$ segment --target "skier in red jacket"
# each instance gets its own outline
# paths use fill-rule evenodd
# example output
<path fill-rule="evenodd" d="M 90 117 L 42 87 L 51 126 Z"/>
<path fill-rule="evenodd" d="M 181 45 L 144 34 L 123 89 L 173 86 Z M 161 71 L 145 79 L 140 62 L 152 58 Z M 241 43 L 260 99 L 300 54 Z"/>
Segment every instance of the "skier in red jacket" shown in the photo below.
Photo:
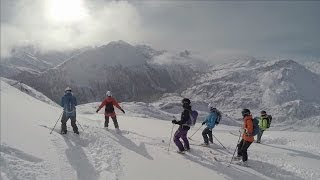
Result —
<path fill-rule="evenodd" d="M 119 129 L 119 126 L 117 121 L 116 114 L 114 110 L 114 106 L 121 110 L 124 114 L 126 112 L 121 108 L 116 100 L 112 96 L 111 92 L 109 91 L 108 90 L 106 94 L 107 96 L 102 102 L 98 109 L 96 110 L 97 114 L 99 110 L 104 106 L 105 106 L 105 120 L 104 127 L 107 128 L 108 128 L 109 121 L 109 117 L 111 117 L 113 121 L 114 125 L 117 130 Z"/>

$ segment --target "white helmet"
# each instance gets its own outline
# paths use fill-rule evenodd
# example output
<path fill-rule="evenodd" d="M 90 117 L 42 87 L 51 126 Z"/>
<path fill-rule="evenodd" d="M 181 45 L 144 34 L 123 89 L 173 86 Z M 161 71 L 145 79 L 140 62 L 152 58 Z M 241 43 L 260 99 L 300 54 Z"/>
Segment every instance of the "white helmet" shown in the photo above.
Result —
<path fill-rule="evenodd" d="M 70 91 L 72 91 L 70 87 L 67 87 L 65 90 L 65 92 Z"/>
<path fill-rule="evenodd" d="M 106 96 L 110 96 L 108 97 L 112 96 L 112 95 L 111 91 L 107 91 L 106 94 Z"/>
<path fill-rule="evenodd" d="M 215 111 L 216 109 L 212 103 L 209 103 L 208 108 L 210 111 Z"/>

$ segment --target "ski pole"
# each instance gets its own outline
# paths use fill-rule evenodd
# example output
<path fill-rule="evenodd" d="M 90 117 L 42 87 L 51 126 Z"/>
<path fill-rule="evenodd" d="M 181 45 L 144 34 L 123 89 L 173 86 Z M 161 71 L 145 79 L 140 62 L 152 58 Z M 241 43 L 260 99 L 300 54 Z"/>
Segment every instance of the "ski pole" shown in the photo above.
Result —
<path fill-rule="evenodd" d="M 84 130 L 78 121 L 76 121 L 82 130 L 84 133 Z"/>
<path fill-rule="evenodd" d="M 194 135 L 200 130 L 203 125 L 202 125 L 189 137 L 188 137 L 191 141 L 191 137 L 193 137 L 193 135 Z"/>
<path fill-rule="evenodd" d="M 229 165 L 226 167 L 230 167 L 230 166 L 232 162 L 237 148 L 241 137 L 241 133 L 239 129 L 240 135 L 239 133 L 239 138 L 236 146 L 231 160 L 230 161 Z"/>
<path fill-rule="evenodd" d="M 172 137 L 174 126 L 175 124 L 172 125 L 172 126 L 170 139 L 169 142 L 168 149 L 168 153 L 170 149 L 171 140 L 172 142 Z"/>
<path fill-rule="evenodd" d="M 219 142 L 222 147 L 228 151 L 228 149 L 217 139 L 219 138 L 217 138 L 213 135 L 214 138 Z"/>
<path fill-rule="evenodd" d="M 63 113 L 63 111 L 57 120 L 55 124 L 50 133 L 51 135 L 56 126 L 59 120 L 62 116 Z"/>

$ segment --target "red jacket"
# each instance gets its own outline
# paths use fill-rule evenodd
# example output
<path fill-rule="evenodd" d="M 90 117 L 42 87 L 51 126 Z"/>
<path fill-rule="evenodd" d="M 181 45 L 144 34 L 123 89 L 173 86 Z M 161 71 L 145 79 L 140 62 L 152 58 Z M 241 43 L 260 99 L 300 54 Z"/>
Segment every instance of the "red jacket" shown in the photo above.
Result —
<path fill-rule="evenodd" d="M 243 127 L 245 129 L 247 129 L 247 133 L 250 134 L 254 133 L 253 132 L 253 122 L 252 117 L 250 114 L 249 116 L 245 116 L 244 118 L 244 122 Z M 252 142 L 254 141 L 254 136 L 250 136 L 245 133 L 243 133 L 242 137 L 245 141 Z"/>
<path fill-rule="evenodd" d="M 117 101 L 112 97 L 106 97 L 102 102 L 97 111 L 98 111 L 107 104 L 112 103 L 113 105 L 114 106 L 121 110 L 123 109 L 119 106 L 119 105 Z M 114 111 L 111 113 L 106 113 L 105 111 L 105 116 L 113 117 L 117 115 L 116 114 Z"/>

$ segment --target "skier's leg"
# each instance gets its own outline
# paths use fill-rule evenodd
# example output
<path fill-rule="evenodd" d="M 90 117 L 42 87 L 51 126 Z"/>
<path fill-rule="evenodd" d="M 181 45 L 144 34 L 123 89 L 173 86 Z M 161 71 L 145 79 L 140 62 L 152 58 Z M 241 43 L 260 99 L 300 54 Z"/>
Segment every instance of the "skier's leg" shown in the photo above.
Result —
<path fill-rule="evenodd" d="M 109 121 L 109 116 L 105 116 L 105 120 L 104 127 L 108 127 Z"/>
<path fill-rule="evenodd" d="M 261 133 L 260 137 L 260 141 L 258 142 L 261 142 L 261 140 L 264 130 L 262 130 Z"/>
<path fill-rule="evenodd" d="M 71 121 L 71 125 L 73 129 L 73 132 L 77 134 L 79 134 L 78 128 L 76 124 L 76 116 L 72 116 L 74 117 L 70 117 Z"/>
<path fill-rule="evenodd" d="M 183 151 L 184 149 L 183 145 L 180 140 L 181 135 L 180 128 L 177 128 L 179 129 L 175 132 L 173 140 L 174 140 L 174 142 L 178 148 L 180 150 L 178 151 Z"/>
<path fill-rule="evenodd" d="M 257 143 L 260 143 L 261 142 L 261 138 L 263 131 L 262 129 L 259 129 L 259 131 L 257 135 Z"/>
<path fill-rule="evenodd" d="M 242 155 L 242 161 L 244 162 L 248 160 L 248 158 L 247 151 L 249 147 L 251 144 L 251 142 L 246 141 L 245 140 L 241 149 Z"/>
<path fill-rule="evenodd" d="M 187 136 L 188 130 L 182 130 L 181 133 L 181 137 L 184 143 L 184 146 L 185 150 L 189 150 L 190 148 L 189 142 Z"/>
<path fill-rule="evenodd" d="M 242 156 L 242 148 L 244 141 L 244 140 L 243 138 L 237 146 L 237 153 L 238 157 L 241 156 Z"/>
<path fill-rule="evenodd" d="M 213 143 L 213 140 L 212 129 L 208 129 L 209 142 Z"/>
<path fill-rule="evenodd" d="M 65 134 L 66 132 L 67 134 L 67 130 L 66 123 L 68 119 L 65 113 L 63 113 L 61 120 L 61 133 Z"/>
<path fill-rule="evenodd" d="M 205 144 L 206 144 L 210 143 L 208 141 L 208 134 L 207 136 L 208 132 L 208 128 L 207 127 L 203 130 L 202 134 Z"/>
<path fill-rule="evenodd" d="M 116 116 L 112 117 L 111 117 L 113 121 L 114 125 L 115 128 L 118 129 L 119 129 L 119 127 Z"/>

